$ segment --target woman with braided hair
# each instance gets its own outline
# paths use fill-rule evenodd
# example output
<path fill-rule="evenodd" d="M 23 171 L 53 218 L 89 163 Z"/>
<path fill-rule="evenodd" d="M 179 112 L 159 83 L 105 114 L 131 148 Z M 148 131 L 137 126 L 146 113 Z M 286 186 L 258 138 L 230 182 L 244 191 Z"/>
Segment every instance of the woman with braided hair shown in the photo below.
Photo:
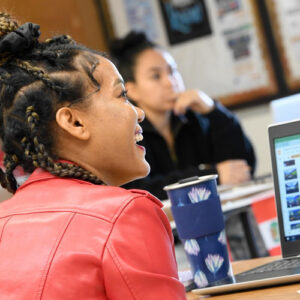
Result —
<path fill-rule="evenodd" d="M 0 184 L 15 195 L 0 204 L 0 299 L 77 299 L 185 299 L 184 288 L 178 279 L 170 226 L 158 200 L 147 192 L 136 190 L 126 190 L 117 186 L 149 174 L 149 166 L 145 159 L 145 149 L 137 144 L 142 138 L 142 130 L 139 124 L 144 118 L 144 112 L 130 103 L 127 99 L 122 78 L 112 63 L 104 55 L 78 44 L 67 36 L 58 36 L 44 42 L 39 41 L 39 26 L 30 22 L 20 26 L 8 14 L 0 13 L 0 133 L 5 154 L 4 167 L 0 172 Z M 21 166 L 30 176 L 20 187 L 15 179 L 14 170 Z"/>

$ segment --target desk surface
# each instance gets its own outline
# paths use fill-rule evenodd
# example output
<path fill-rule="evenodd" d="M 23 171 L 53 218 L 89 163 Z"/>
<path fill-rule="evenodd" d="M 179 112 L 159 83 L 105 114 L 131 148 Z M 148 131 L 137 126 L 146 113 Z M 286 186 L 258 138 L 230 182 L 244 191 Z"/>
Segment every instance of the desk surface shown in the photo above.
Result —
<path fill-rule="evenodd" d="M 280 286 L 276 286 L 255 290 L 246 291 L 223 295 L 213 296 L 198 296 L 191 293 L 191 292 L 187 293 L 187 300 L 210 299 L 235 300 L 248 300 L 258 299 L 279 300 L 286 299 L 291 300 L 295 299 L 300 300 L 300 284 L 298 283 L 296 284 L 292 284 Z M 266 257 L 264 258 L 252 259 L 248 260 L 238 261 L 232 263 L 232 267 L 235 274 L 242 272 L 273 260 L 278 259 L 278 257 Z"/>

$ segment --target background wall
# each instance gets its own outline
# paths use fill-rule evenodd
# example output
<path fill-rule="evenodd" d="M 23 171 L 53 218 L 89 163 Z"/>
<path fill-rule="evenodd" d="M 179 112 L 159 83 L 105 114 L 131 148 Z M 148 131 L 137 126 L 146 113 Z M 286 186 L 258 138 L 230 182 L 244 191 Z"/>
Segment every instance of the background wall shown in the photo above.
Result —
<path fill-rule="evenodd" d="M 263 104 L 241 109 L 233 110 L 239 118 L 246 133 L 251 140 L 255 149 L 257 157 L 257 167 L 255 175 L 257 176 L 266 174 L 271 172 L 271 166 L 268 136 L 267 131 L 268 126 L 272 123 L 272 118 L 269 107 L 269 104 Z"/>

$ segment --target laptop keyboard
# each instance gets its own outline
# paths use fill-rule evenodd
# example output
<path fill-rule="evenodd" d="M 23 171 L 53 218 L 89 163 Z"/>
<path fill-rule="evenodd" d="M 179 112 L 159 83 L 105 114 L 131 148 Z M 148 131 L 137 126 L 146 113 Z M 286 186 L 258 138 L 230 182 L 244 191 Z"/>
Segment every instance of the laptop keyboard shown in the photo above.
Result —
<path fill-rule="evenodd" d="M 271 271 L 284 270 L 292 269 L 298 267 L 300 267 L 300 258 L 289 258 L 291 259 L 287 259 L 277 260 L 275 261 L 244 272 L 241 273 L 237 275 L 239 276 L 243 276 L 251 274 L 255 274 L 267 272 Z"/>

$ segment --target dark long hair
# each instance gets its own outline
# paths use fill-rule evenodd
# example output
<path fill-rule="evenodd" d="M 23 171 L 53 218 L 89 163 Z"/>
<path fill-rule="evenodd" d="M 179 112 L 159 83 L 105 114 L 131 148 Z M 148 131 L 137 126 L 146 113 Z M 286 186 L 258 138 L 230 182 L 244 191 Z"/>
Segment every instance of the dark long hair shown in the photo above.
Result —
<path fill-rule="evenodd" d="M 11 192 L 15 192 L 17 188 L 17 183 L 12 171 L 19 165 L 27 172 L 32 172 L 35 168 L 40 167 L 58 176 L 80 178 L 98 184 L 102 183 L 97 177 L 79 166 L 67 163 L 58 162 L 53 152 L 53 134 L 51 129 L 57 109 L 67 103 L 71 104 L 84 101 L 86 95 L 86 77 L 95 86 L 95 90 L 99 90 L 100 86 L 92 75 L 98 61 L 96 54 L 101 54 L 78 44 L 68 36 L 64 35 L 55 37 L 44 42 L 39 42 L 39 26 L 28 22 L 21 26 L 6 13 L 0 13 L 0 134 L 5 154 L 4 163 L 5 171 L 0 169 L 0 182 L 2 186 Z"/>
<path fill-rule="evenodd" d="M 109 46 L 109 50 L 114 62 L 125 81 L 135 81 L 134 73 L 135 69 L 136 61 L 139 55 L 144 51 L 148 49 L 159 48 L 156 44 L 147 38 L 144 32 L 130 31 L 124 38 L 116 39 L 111 42 Z"/>

